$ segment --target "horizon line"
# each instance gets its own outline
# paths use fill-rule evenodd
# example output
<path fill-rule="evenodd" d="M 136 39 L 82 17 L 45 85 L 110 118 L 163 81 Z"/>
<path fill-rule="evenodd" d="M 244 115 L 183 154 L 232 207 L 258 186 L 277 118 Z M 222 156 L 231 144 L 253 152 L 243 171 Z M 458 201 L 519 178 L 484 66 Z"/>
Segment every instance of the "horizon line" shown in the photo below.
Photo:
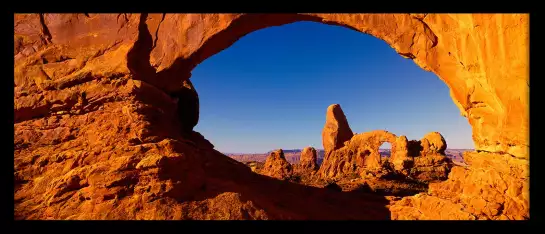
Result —
<path fill-rule="evenodd" d="M 238 152 L 234 153 L 230 152 L 224 152 L 218 151 L 221 152 L 223 154 L 264 154 L 269 153 L 274 150 L 270 150 L 266 152 L 254 152 L 242 153 Z M 445 150 L 476 150 L 473 148 L 448 148 Z M 302 148 L 300 149 L 281 149 L 284 151 L 298 150 L 301 151 L 302 149 Z M 315 148 L 318 152 L 319 150 L 323 151 L 323 149 L 319 149 Z M 378 149 L 381 150 L 391 150 L 389 149 Z M 278 149 L 274 149 L 276 150 Z"/>

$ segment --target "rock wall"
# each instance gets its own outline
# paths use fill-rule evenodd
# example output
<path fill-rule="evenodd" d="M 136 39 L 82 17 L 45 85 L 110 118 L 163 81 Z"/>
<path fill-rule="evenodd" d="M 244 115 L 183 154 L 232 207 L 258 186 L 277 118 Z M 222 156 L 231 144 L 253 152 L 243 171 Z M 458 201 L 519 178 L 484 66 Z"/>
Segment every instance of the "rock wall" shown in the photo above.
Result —
<path fill-rule="evenodd" d="M 319 198 L 310 206 L 291 202 L 280 192 L 277 199 L 291 205 L 292 209 L 275 207 L 262 194 L 271 189 L 254 183 L 261 180 L 266 185 L 277 183 L 259 178 L 253 182 L 244 165 L 225 159 L 212 149 L 213 145 L 196 132 L 190 131 L 198 119 L 198 102 L 188 97 L 185 111 L 179 111 L 175 93 L 188 86 L 182 83 L 191 76 L 191 70 L 202 61 L 228 47 L 245 34 L 267 27 L 305 20 L 343 26 L 372 35 L 385 41 L 402 56 L 411 59 L 423 69 L 433 72 L 449 86 L 453 100 L 472 126 L 476 150 L 504 155 L 504 164 L 497 164 L 495 159 L 478 155 L 481 167 L 474 165 L 462 173 L 466 176 L 485 168 L 490 171 L 506 169 L 505 175 L 513 175 L 507 164 L 528 165 L 529 135 L 528 14 L 127 14 L 14 14 L 14 122 L 15 215 L 20 219 L 161 219 L 208 218 L 197 212 L 185 212 L 197 206 L 223 211 L 244 207 L 248 214 L 237 218 L 251 219 L 344 218 L 376 218 L 385 216 L 363 214 L 340 201 L 336 203 L 344 210 L 319 205 Z M 234 191 L 253 197 L 251 205 L 230 194 L 214 196 L 217 201 L 232 201 L 238 204 L 221 210 L 211 202 L 195 203 L 201 194 L 210 191 Z M 512 176 L 506 191 L 511 191 L 528 182 L 528 176 Z M 528 206 L 518 206 L 522 215 L 507 215 L 501 217 L 520 219 L 528 216 Z M 232 218 L 240 214 L 227 212 Z M 361 204 L 376 208 L 374 204 Z M 330 213 L 318 212 L 319 208 Z M 466 218 L 470 216 L 448 216 Z"/>

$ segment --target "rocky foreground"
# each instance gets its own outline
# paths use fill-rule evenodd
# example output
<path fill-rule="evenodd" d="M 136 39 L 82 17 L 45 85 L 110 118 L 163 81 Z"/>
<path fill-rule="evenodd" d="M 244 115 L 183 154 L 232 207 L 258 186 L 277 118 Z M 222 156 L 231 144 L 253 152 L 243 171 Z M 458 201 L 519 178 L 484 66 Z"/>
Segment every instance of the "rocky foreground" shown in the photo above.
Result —
<path fill-rule="evenodd" d="M 141 14 L 14 14 L 14 214 L 16 219 L 121 219 L 125 220 L 202 219 L 289 219 L 293 220 L 378 219 L 529 219 L 529 94 L 528 56 L 529 17 L 525 14 Z M 411 140 L 382 131 L 354 134 L 346 128 L 338 111 L 328 111 L 324 135 L 324 160 L 315 174 L 333 181 L 323 188 L 275 178 L 278 171 L 289 172 L 287 163 L 268 163 L 269 176 L 255 173 L 249 167 L 218 152 L 206 138 L 193 130 L 199 119 L 199 101 L 197 92 L 190 82 L 191 70 L 201 62 L 231 45 L 242 36 L 260 29 L 298 21 L 312 21 L 343 26 L 381 38 L 402 56 L 412 60 L 420 67 L 435 74 L 448 85 L 454 102 L 472 126 L 475 151 L 464 152 L 465 167 L 453 166 L 446 160 L 440 134 L 432 134 L 419 140 Z M 353 174 L 356 180 L 380 176 L 386 166 L 399 175 L 423 180 L 432 179 L 426 192 L 397 199 L 376 193 L 346 192 L 341 183 L 347 174 Z M 376 144 L 384 140 L 397 143 L 388 164 L 382 163 Z M 300 167 L 292 166 L 291 173 L 298 173 Z"/>

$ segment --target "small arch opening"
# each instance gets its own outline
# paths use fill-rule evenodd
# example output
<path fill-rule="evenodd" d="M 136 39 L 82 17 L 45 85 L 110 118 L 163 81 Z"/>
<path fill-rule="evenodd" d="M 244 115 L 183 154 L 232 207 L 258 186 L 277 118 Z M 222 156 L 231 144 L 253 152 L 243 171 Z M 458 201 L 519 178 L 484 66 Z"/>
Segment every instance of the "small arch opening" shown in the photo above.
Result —
<path fill-rule="evenodd" d="M 391 155 L 391 151 L 392 147 L 391 143 L 387 142 L 384 142 L 379 148 L 379 152 L 381 159 L 382 160 L 380 161 L 389 159 Z"/>

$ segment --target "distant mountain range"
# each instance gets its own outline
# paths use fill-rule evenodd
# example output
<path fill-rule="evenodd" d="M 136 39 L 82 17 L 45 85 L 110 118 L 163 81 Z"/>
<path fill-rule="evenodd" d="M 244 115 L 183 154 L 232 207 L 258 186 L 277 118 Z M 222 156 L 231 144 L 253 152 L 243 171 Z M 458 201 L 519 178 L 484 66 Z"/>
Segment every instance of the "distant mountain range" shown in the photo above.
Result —
<path fill-rule="evenodd" d="M 255 161 L 260 162 L 264 162 L 271 151 L 264 153 L 224 153 L 228 156 L 238 161 L 243 162 Z M 464 151 L 471 151 L 474 149 L 447 149 L 444 153 L 456 163 L 464 165 L 463 157 L 462 156 Z M 289 149 L 284 151 L 283 149 L 286 160 L 292 164 L 298 163 L 302 149 Z M 325 153 L 323 149 L 317 149 L 317 163 L 320 164 L 322 163 Z M 380 149 L 379 151 L 383 156 L 388 157 L 390 156 L 390 149 Z"/>

